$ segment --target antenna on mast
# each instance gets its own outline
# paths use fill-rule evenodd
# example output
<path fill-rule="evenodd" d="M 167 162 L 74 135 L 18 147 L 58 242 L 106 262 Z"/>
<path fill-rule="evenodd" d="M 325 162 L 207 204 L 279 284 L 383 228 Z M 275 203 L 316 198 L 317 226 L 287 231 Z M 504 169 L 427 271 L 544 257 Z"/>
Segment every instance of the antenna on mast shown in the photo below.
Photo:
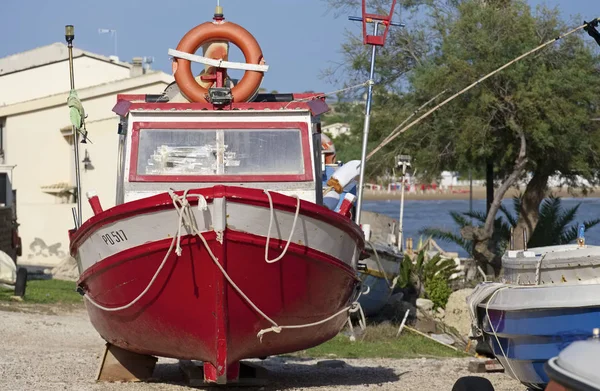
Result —
<path fill-rule="evenodd" d="M 117 46 L 117 30 L 115 29 L 109 29 L 99 28 L 98 31 L 99 34 L 110 34 L 114 41 L 114 56 L 117 57 L 118 57 Z"/>

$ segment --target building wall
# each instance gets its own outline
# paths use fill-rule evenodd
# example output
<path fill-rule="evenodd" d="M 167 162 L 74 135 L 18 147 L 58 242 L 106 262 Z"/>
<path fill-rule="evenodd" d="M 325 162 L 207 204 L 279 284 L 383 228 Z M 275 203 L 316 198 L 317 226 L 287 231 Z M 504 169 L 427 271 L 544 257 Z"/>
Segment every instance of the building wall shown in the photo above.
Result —
<path fill-rule="evenodd" d="M 348 124 L 337 123 L 335 124 L 329 125 L 322 128 L 322 131 L 329 134 L 332 138 L 336 138 L 341 135 L 344 134 L 350 133 L 350 128 Z"/>
<path fill-rule="evenodd" d="M 70 75 L 68 61 L 65 61 L 0 76 L 0 106 L 7 105 L 44 97 L 70 90 Z M 130 77 L 130 69 L 86 56 L 74 58 L 74 65 L 75 81 L 77 89 L 81 89 Z"/>
<path fill-rule="evenodd" d="M 76 204 L 66 203 L 56 196 L 44 193 L 40 187 L 61 182 L 74 182 L 72 147 L 59 130 L 69 124 L 69 111 L 66 105 L 19 115 L 11 116 L 6 119 L 6 163 L 16 165 L 13 174 L 13 185 L 17 192 L 17 203 L 19 230 L 23 244 L 23 255 L 17 262 L 53 266 L 68 256 L 68 230 L 74 227 L 71 210 Z M 83 101 L 84 106 L 88 114 L 87 127 L 92 143 L 80 144 L 80 163 L 84 158 L 86 149 L 95 169 L 86 171 L 81 163 L 83 214 L 84 221 L 93 215 L 84 193 L 92 189 L 96 190 L 104 208 L 114 206 L 115 196 L 118 118 L 111 110 L 115 103 L 116 95 L 107 95 Z M 121 92 L 137 94 L 162 92 L 167 84 L 160 82 L 145 87 Z"/>

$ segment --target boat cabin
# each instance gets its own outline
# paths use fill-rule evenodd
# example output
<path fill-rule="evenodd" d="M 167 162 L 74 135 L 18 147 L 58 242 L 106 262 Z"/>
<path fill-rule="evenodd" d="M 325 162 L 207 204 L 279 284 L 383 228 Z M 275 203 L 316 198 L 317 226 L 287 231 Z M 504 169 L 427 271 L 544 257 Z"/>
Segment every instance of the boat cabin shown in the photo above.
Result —
<path fill-rule="evenodd" d="M 323 98 L 313 94 L 260 94 L 250 103 L 234 103 L 224 106 L 218 106 L 208 103 L 172 103 L 163 95 L 119 95 L 113 111 L 120 116 L 116 205 L 163 193 L 171 188 L 179 190 L 214 186 L 220 184 L 266 189 L 289 195 L 296 194 L 304 200 L 322 205 L 323 193 L 320 115 L 329 110 Z"/>

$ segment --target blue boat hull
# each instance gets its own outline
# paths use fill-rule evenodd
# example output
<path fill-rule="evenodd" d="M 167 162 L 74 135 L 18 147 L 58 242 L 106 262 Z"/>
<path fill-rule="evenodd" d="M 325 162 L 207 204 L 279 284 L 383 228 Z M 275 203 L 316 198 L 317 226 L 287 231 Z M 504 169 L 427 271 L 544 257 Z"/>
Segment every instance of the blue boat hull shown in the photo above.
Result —
<path fill-rule="evenodd" d="M 387 282 L 384 278 L 377 277 L 369 274 L 359 273 L 360 278 L 363 282 L 363 291 L 366 291 L 367 287 L 369 288 L 369 293 L 361 295 L 359 299 L 359 302 L 366 316 L 371 316 L 377 314 L 387 302 L 392 292 Z"/>
<path fill-rule="evenodd" d="M 489 309 L 489 318 L 493 326 L 493 331 L 483 308 L 478 307 L 480 319 L 484 319 L 483 326 L 486 341 L 491 347 L 496 356 L 505 368 L 507 374 L 511 374 L 528 387 L 539 389 L 544 389 L 549 380 L 544 368 L 545 363 L 573 342 L 588 339 L 591 330 L 600 324 L 600 307 L 576 308 L 563 308 L 536 310 L 505 311 Z"/>

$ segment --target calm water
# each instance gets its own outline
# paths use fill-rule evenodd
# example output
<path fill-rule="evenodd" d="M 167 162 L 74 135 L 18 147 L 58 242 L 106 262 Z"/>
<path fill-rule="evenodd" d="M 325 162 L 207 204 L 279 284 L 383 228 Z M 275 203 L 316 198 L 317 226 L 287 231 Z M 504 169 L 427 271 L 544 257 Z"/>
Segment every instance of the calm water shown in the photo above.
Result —
<path fill-rule="evenodd" d="M 423 201 L 409 200 L 405 201 L 403 226 L 405 238 L 413 237 L 414 245 L 417 246 L 420 236 L 419 231 L 426 227 L 436 227 L 453 231 L 458 233 L 458 228 L 449 215 L 449 211 L 465 212 L 469 211 L 469 200 L 455 200 Z M 562 207 L 569 208 L 581 203 L 575 221 L 577 223 L 600 217 L 600 198 L 589 198 L 587 199 L 562 199 Z M 399 219 L 400 201 L 364 201 L 364 210 L 380 213 Z M 586 232 L 586 243 L 600 245 L 600 224 Z M 444 250 L 458 252 L 462 257 L 467 255 L 462 248 L 452 243 L 437 241 Z M 473 210 L 485 211 L 486 205 L 484 200 L 473 200 Z M 513 210 L 512 199 L 507 199 L 502 203 L 511 211 Z"/>

